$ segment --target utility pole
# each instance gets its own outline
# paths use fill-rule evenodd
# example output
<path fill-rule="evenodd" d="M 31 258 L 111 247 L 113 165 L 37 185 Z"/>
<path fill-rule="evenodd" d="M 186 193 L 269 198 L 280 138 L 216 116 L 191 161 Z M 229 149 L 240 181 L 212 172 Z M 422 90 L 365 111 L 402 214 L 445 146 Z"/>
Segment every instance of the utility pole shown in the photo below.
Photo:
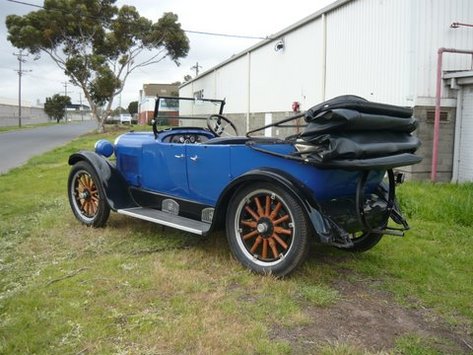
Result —
<path fill-rule="evenodd" d="M 197 61 L 196 64 L 189 69 L 194 70 L 195 70 L 195 74 L 196 72 L 195 76 L 197 77 L 199 74 L 199 68 L 202 68 L 202 65 L 201 67 Z"/>
<path fill-rule="evenodd" d="M 64 93 L 65 97 L 67 97 L 67 85 L 68 85 L 67 81 L 61 83 L 63 84 L 65 90 Z M 67 123 L 67 104 L 65 104 L 65 123 Z"/>
<path fill-rule="evenodd" d="M 85 120 L 84 119 L 84 115 L 82 101 L 82 96 L 81 92 L 79 92 L 80 100 L 80 107 L 81 117 L 81 121 Z"/>
<path fill-rule="evenodd" d="M 24 63 L 27 61 L 23 58 L 28 56 L 28 54 L 23 54 L 22 50 L 20 48 L 19 53 L 12 53 L 17 57 L 19 64 L 19 69 L 15 71 L 17 71 L 19 77 L 19 81 L 18 102 L 18 117 L 20 129 L 22 125 L 21 118 L 22 113 L 21 112 L 21 80 L 23 73 L 31 71 L 32 70 L 23 70 L 22 67 L 22 63 Z"/>

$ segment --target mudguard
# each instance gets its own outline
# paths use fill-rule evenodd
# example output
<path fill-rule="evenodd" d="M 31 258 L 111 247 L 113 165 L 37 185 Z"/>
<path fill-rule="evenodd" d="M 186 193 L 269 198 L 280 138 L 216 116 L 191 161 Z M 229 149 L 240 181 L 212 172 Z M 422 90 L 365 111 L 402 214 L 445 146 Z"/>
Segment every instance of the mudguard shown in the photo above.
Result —
<path fill-rule="evenodd" d="M 81 151 L 71 155 L 68 161 L 69 165 L 73 165 L 80 161 L 86 161 L 92 166 L 100 179 L 105 192 L 107 201 L 111 209 L 115 210 L 136 207 L 138 206 L 134 201 L 129 192 L 129 187 L 122 175 L 108 160 L 94 152 L 88 151 Z"/>
<path fill-rule="evenodd" d="M 249 183 L 264 182 L 276 184 L 286 189 L 300 204 L 305 210 L 318 237 L 320 242 L 329 243 L 331 238 L 331 227 L 328 221 L 321 214 L 319 205 L 313 197 L 313 193 L 307 190 L 304 184 L 285 172 L 277 169 L 265 168 L 250 171 L 233 180 L 225 189 L 220 196 L 217 202 L 215 210 L 217 214 L 214 220 L 218 223 L 223 221 L 230 200 L 233 194 L 241 187 Z"/>

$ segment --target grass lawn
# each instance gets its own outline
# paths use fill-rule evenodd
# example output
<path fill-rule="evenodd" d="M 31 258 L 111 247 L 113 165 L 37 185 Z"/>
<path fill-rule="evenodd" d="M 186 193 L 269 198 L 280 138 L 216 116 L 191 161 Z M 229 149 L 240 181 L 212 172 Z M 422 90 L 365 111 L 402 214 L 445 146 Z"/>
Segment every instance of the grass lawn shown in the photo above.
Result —
<path fill-rule="evenodd" d="M 473 305 L 473 185 L 407 183 L 398 188 L 398 195 L 412 227 L 405 238 L 386 237 L 372 250 L 363 254 L 346 253 L 314 244 L 309 260 L 289 278 L 281 279 L 251 274 L 232 258 L 223 233 L 217 233 L 205 239 L 113 213 L 105 229 L 85 228 L 75 220 L 68 204 L 66 189 L 68 171 L 67 156 L 80 149 L 91 149 L 95 141 L 104 135 L 93 134 L 82 137 L 63 147 L 33 159 L 27 165 L 0 176 L 0 353 L 76 354 L 235 353 L 303 353 L 348 354 L 385 353 L 410 354 L 467 353 L 472 345 Z M 372 329 L 384 336 L 374 344 L 366 343 Z M 405 320 L 403 325 L 381 323 L 390 316 Z M 346 322 L 345 336 L 334 336 Z M 104 136 L 113 141 L 116 132 Z"/>
<path fill-rule="evenodd" d="M 54 121 L 45 123 L 29 124 L 22 124 L 22 126 L 21 128 L 17 126 L 8 126 L 0 127 L 0 133 L 5 132 L 17 130 L 21 129 L 25 129 L 53 125 L 58 124 Z"/>

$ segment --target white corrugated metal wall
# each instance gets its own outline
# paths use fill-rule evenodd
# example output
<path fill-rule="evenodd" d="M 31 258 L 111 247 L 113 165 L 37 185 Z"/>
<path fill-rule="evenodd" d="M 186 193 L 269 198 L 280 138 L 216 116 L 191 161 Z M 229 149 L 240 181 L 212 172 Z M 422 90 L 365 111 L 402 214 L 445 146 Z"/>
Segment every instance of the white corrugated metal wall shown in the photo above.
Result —
<path fill-rule="evenodd" d="M 251 53 L 250 98 L 250 112 L 267 112 L 290 111 L 292 102 L 299 101 L 303 107 L 308 108 L 316 102 L 322 95 L 322 70 L 323 52 L 322 21 L 319 19 L 302 27 L 298 30 L 277 38 L 269 44 Z M 275 51 L 274 46 L 279 40 L 284 40 L 284 50 Z"/>
<path fill-rule="evenodd" d="M 299 101 L 308 108 L 314 103 L 314 98 L 322 97 L 321 90 L 323 53 L 322 48 L 323 41 L 321 26 L 321 20 L 319 19 L 303 27 L 298 30 L 276 38 L 267 45 L 240 57 L 239 58 L 211 71 L 180 89 L 180 96 L 192 96 L 195 91 L 204 90 L 204 96 L 208 98 L 228 98 L 225 113 L 265 112 L 289 111 L 293 101 Z M 284 41 L 285 49 L 276 52 L 274 46 L 280 40 Z"/>
<path fill-rule="evenodd" d="M 333 97 L 341 94 L 354 93 L 370 100 L 385 102 L 401 105 L 412 105 L 412 98 L 413 94 L 408 75 L 410 66 L 413 61 L 410 40 L 410 20 L 409 11 L 412 1 L 408 0 L 360 0 L 351 2 L 327 15 L 327 98 Z"/>
<path fill-rule="evenodd" d="M 220 99 L 224 98 L 228 98 L 225 107 L 225 112 L 230 113 L 239 113 L 247 111 L 248 97 L 247 93 L 248 89 L 248 57 L 245 57 L 240 60 L 235 61 L 228 64 L 228 70 L 216 70 L 214 73 L 215 78 L 216 92 L 217 93 L 215 97 Z"/>
<path fill-rule="evenodd" d="M 415 87 L 416 100 L 415 105 L 434 106 L 437 60 L 437 50 L 442 47 L 469 50 L 473 50 L 473 30 L 467 27 L 453 28 L 449 26 L 454 22 L 473 23 L 473 0 L 417 0 L 411 2 L 413 16 L 415 20 L 415 25 L 413 33 L 415 37 L 416 61 L 414 73 L 416 88 Z M 472 59 L 469 55 L 445 53 L 443 59 L 443 70 L 470 70 L 472 63 Z M 443 89 L 444 97 L 449 93 Z"/>
<path fill-rule="evenodd" d="M 288 32 L 261 46 L 257 46 L 207 73 L 181 88 L 180 96 L 191 96 L 195 92 L 203 89 L 205 97 L 227 98 L 226 113 L 278 112 L 290 110 L 291 101 L 300 101 L 302 110 L 323 100 L 342 94 L 351 93 L 366 97 L 367 99 L 401 105 L 433 105 L 435 93 L 435 81 L 437 49 L 443 47 L 471 49 L 473 45 L 473 30 L 466 28 L 453 29 L 449 27 L 452 22 L 473 22 L 473 0 L 354 0 L 347 2 L 340 2 L 340 6 Z M 471 69 L 471 58 L 465 55 L 445 54 L 444 70 L 454 70 Z M 276 52 L 273 46 L 281 38 L 285 43 L 285 50 Z"/>

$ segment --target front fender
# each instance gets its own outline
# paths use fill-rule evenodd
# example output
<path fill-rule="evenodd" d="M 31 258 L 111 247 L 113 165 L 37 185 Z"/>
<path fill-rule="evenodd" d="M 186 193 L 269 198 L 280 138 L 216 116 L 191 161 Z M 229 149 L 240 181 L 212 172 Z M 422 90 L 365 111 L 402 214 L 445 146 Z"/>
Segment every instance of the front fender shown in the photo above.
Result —
<path fill-rule="evenodd" d="M 216 221 L 223 221 L 226 213 L 229 201 L 236 191 L 244 185 L 249 183 L 262 182 L 277 184 L 293 195 L 293 196 L 305 210 L 318 237 L 323 241 L 330 235 L 330 227 L 320 211 L 320 207 L 312 193 L 305 186 L 305 185 L 286 172 L 277 169 L 267 168 L 262 168 L 247 172 L 231 182 L 222 193 L 217 202 L 215 211 L 217 212 Z"/>
<path fill-rule="evenodd" d="M 137 207 L 137 205 L 132 198 L 129 192 L 129 187 L 122 175 L 108 160 L 94 152 L 90 151 L 80 151 L 71 155 L 68 160 L 69 165 L 73 165 L 80 161 L 85 161 L 90 164 L 97 174 L 104 189 L 109 206 L 114 210 L 122 209 L 126 208 Z"/>

